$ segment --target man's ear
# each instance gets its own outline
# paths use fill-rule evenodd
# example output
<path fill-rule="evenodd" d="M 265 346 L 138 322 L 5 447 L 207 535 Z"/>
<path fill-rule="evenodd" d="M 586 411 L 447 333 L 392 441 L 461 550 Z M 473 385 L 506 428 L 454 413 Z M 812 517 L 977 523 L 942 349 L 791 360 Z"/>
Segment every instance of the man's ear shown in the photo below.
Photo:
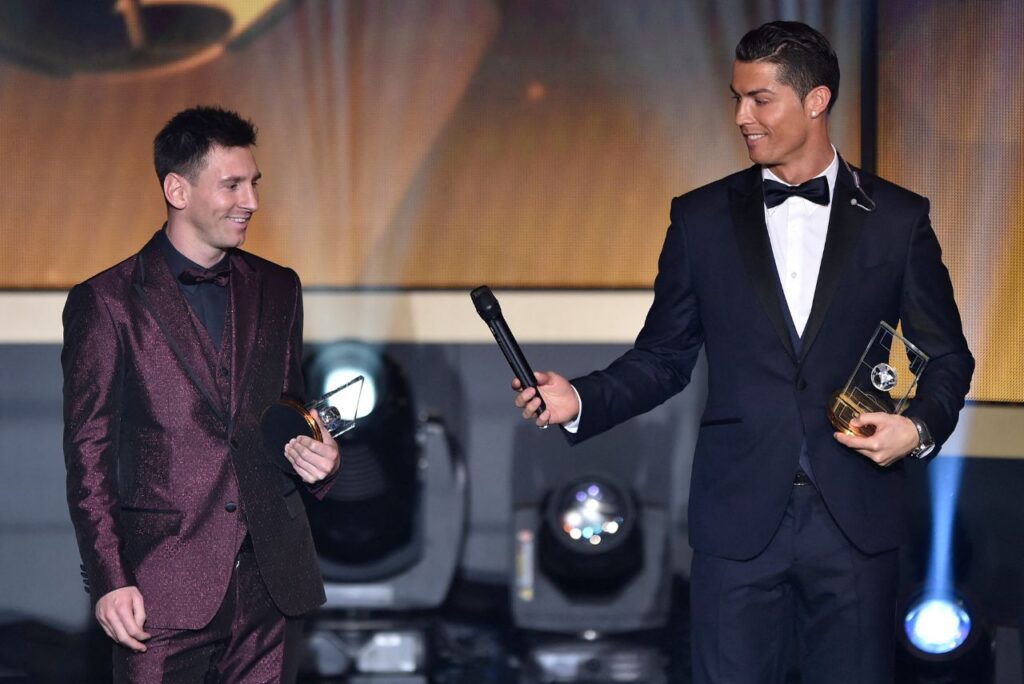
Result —
<path fill-rule="evenodd" d="M 187 206 L 189 198 L 189 182 L 182 176 L 173 172 L 169 172 L 165 177 L 163 184 L 163 188 L 165 199 L 169 205 L 179 210 L 183 209 Z"/>
<path fill-rule="evenodd" d="M 818 86 L 811 90 L 805 98 L 804 103 L 804 107 L 807 114 L 813 118 L 818 118 L 823 116 L 827 111 L 832 98 L 831 90 L 826 86 Z"/>

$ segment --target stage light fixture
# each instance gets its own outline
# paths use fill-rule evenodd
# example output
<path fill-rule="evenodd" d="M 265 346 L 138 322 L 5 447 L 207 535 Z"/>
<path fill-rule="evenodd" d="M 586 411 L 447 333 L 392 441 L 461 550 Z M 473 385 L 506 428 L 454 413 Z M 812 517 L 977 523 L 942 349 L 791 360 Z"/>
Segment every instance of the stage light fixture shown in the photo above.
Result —
<path fill-rule="evenodd" d="M 599 473 L 571 479 L 549 489 L 541 505 L 524 503 L 513 510 L 515 557 L 512 581 L 512 610 L 514 623 L 518 628 L 575 635 L 591 634 L 597 637 L 663 627 L 668 619 L 671 578 L 668 544 L 668 513 L 662 506 L 641 502 L 633 489 Z"/>
<path fill-rule="evenodd" d="M 321 394 L 358 375 L 365 377 L 360 398 L 356 428 L 339 437 L 343 458 L 341 470 L 334 485 L 323 500 L 307 497 L 311 526 L 317 546 L 325 579 L 347 582 L 368 580 L 397 573 L 413 564 L 421 554 L 416 532 L 420 492 L 418 480 L 421 447 L 417 437 L 418 428 L 409 385 L 404 373 L 395 361 L 370 344 L 344 340 L 325 347 L 309 359 L 306 369 L 308 384 L 312 390 Z M 351 415 L 352 407 L 338 407 L 343 415 Z"/>
<path fill-rule="evenodd" d="M 935 596 L 924 598 L 912 605 L 905 615 L 903 627 L 907 638 L 914 647 L 925 653 L 934 654 L 944 654 L 949 653 L 960 647 L 969 637 L 972 627 L 972 620 L 962 602 L 951 596 Z"/>
<path fill-rule="evenodd" d="M 394 371 L 386 359 L 375 347 L 361 342 L 351 341 L 342 341 L 325 347 L 312 356 L 307 362 L 306 369 L 310 394 L 323 395 L 360 375 L 365 378 L 359 400 L 357 419 L 366 418 L 375 410 L 382 387 L 382 383 L 388 381 L 387 375 Z M 339 410 L 343 415 L 352 415 L 352 406 L 338 406 Z M 352 400 L 351 396 L 346 395 L 345 399 Z"/>
<path fill-rule="evenodd" d="M 636 523 L 637 508 L 631 493 L 604 478 L 585 478 L 570 483 L 549 496 L 541 539 L 540 564 L 542 570 L 569 595 L 588 595 L 614 593 L 639 571 L 642 560 L 642 534 Z"/>
<path fill-rule="evenodd" d="M 600 684 L 667 684 L 665 657 L 661 654 L 657 646 L 646 643 L 635 643 L 620 639 L 569 642 L 556 640 L 550 643 L 541 644 L 530 650 L 525 660 L 521 681 L 525 684 L 546 684 L 554 682 Z"/>
<path fill-rule="evenodd" d="M 426 684 L 428 680 L 422 673 L 428 662 L 428 645 L 422 631 L 407 628 L 398 630 L 383 622 L 369 623 L 338 621 L 333 623 L 320 622 L 317 630 L 310 635 L 307 642 L 308 662 L 307 671 L 329 677 L 353 675 L 344 681 L 389 682 L 399 681 L 403 684 Z"/>
<path fill-rule="evenodd" d="M 325 583 L 326 605 L 307 621 L 307 657 L 302 671 L 317 676 L 367 676 L 388 672 L 421 676 L 431 638 L 430 627 L 415 617 L 415 611 L 439 607 L 447 596 L 464 544 L 468 503 L 467 470 L 461 450 L 441 417 L 417 415 L 409 382 L 399 364 L 379 347 L 358 341 L 343 341 L 318 349 L 305 365 L 307 388 L 321 393 L 358 374 L 366 377 L 356 427 L 339 437 L 343 461 L 336 481 L 322 501 L 306 496 L 307 509 Z"/>
<path fill-rule="evenodd" d="M 993 681 L 995 657 L 991 635 L 972 608 L 972 604 L 958 590 L 938 591 L 926 589 L 913 594 L 902 605 L 898 638 L 901 645 L 896 664 L 897 681 L 912 684 L 954 683 L 963 684 L 989 684 Z"/>

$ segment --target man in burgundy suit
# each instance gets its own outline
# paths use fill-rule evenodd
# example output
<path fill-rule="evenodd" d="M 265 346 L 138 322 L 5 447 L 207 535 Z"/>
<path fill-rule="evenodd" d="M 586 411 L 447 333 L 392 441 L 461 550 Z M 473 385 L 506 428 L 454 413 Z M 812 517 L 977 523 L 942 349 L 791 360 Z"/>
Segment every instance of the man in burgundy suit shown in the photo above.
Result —
<path fill-rule="evenodd" d="M 322 497 L 339 468 L 339 449 L 325 429 L 323 443 L 304 436 L 291 440 L 282 453 L 269 454 L 261 444 L 258 422 L 262 409 L 285 394 L 301 396 L 302 307 L 300 282 L 295 272 L 239 250 L 258 205 L 254 126 L 232 112 L 199 106 L 177 114 L 154 139 L 155 163 L 168 211 L 167 223 L 137 254 L 71 289 L 64 313 L 64 441 L 69 505 L 98 622 L 114 642 L 115 681 L 280 681 L 285 675 L 285 634 L 295 632 L 295 618 L 319 606 L 325 598 L 314 547 L 298 486 Z"/>

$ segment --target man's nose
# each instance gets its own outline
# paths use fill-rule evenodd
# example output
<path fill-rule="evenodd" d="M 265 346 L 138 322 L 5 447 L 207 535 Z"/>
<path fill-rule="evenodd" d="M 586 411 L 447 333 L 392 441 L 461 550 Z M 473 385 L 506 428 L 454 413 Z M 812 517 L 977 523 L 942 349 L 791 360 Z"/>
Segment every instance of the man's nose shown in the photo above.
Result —
<path fill-rule="evenodd" d="M 241 207 L 247 211 L 254 212 L 258 209 L 259 202 L 258 197 L 258 193 L 256 187 L 252 185 L 248 185 L 242 198 Z"/>
<path fill-rule="evenodd" d="M 737 126 L 742 126 L 746 124 L 752 123 L 751 108 L 750 104 L 741 99 L 736 103 L 735 110 L 735 122 Z"/>

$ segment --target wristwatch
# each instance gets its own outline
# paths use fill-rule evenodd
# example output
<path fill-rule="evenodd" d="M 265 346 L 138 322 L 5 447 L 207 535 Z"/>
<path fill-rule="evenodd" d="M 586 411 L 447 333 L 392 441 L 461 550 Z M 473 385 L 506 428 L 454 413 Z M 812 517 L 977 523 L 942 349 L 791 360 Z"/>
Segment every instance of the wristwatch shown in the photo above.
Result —
<path fill-rule="evenodd" d="M 922 459 L 928 456 L 935 449 L 935 444 L 930 432 L 922 419 L 915 417 L 908 417 L 913 423 L 918 433 L 919 439 L 918 445 L 908 453 L 908 457 Z"/>

